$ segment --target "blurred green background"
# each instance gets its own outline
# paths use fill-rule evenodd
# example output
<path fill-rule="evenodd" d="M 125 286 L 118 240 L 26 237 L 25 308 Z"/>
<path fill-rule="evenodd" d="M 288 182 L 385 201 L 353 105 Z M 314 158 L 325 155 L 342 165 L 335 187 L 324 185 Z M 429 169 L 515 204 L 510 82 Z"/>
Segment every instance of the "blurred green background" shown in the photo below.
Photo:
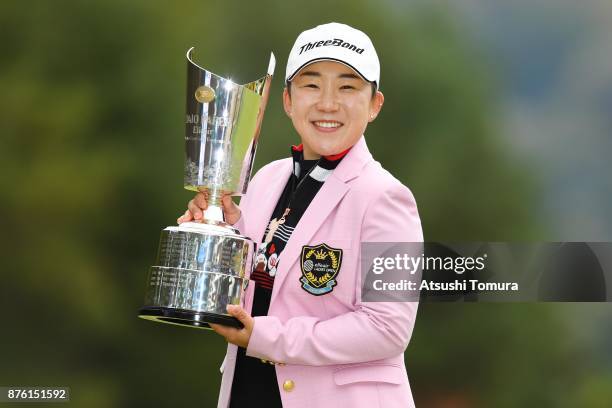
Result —
<path fill-rule="evenodd" d="M 612 199 L 609 162 L 612 101 L 612 8 L 604 2 L 537 1 L 500 2 L 471 0 L 454 4 L 421 1 L 255 2 L 219 1 L 6 1 L 0 2 L 0 189 L 1 267 L 0 385 L 70 386 L 73 407 L 216 406 L 225 341 L 212 333 L 153 324 L 135 317 L 144 295 L 146 271 L 154 259 L 160 230 L 182 213 L 192 194 L 182 189 L 185 51 L 195 45 L 197 61 L 208 69 L 245 83 L 264 74 L 270 50 L 279 61 L 257 153 L 256 167 L 288 155 L 289 145 L 299 140 L 280 104 L 287 53 L 300 31 L 325 22 L 338 21 L 356 26 L 371 35 L 382 61 L 381 88 L 387 98 L 381 116 L 367 129 L 367 140 L 374 157 L 412 190 L 417 200 L 427 240 L 465 241 L 612 240 L 612 223 L 608 213 Z M 418 407 L 606 407 L 612 404 L 612 313 L 609 304 L 447 304 L 422 304 L 405 360 Z"/>

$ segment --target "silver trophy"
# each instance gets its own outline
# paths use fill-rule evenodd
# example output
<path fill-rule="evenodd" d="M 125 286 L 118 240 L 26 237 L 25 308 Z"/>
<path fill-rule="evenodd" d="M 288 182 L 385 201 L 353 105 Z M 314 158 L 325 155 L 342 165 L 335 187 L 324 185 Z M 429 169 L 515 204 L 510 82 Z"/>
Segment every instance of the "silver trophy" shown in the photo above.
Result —
<path fill-rule="evenodd" d="M 225 222 L 221 208 L 221 197 L 225 192 L 240 196 L 246 192 L 254 160 L 260 130 L 275 65 L 275 57 L 271 54 L 267 75 L 255 81 L 241 85 L 203 69 L 192 61 L 192 48 L 187 51 L 187 102 L 186 106 L 184 187 L 189 190 L 205 192 L 208 196 L 208 207 L 204 213 L 204 223 L 190 222 L 168 227 L 162 231 L 156 262 L 149 272 L 144 306 L 139 310 L 139 317 L 159 322 L 201 328 L 210 328 L 209 323 L 217 323 L 242 328 L 242 323 L 226 313 L 227 304 L 241 304 L 251 268 L 256 243 Z"/>

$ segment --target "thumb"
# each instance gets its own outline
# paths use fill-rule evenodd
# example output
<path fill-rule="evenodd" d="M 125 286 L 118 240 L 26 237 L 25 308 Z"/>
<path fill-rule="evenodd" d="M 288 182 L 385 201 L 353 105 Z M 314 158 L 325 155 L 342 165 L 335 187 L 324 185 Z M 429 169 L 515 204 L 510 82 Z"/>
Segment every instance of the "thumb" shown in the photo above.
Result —
<path fill-rule="evenodd" d="M 227 194 L 222 196 L 222 205 L 225 212 L 229 212 L 234 213 L 236 210 L 236 205 L 232 199 L 232 196 L 229 194 Z"/>
<path fill-rule="evenodd" d="M 228 223 L 233 224 L 239 220 L 240 214 L 240 210 L 238 206 L 233 202 L 231 195 L 224 195 L 222 198 L 222 205 L 225 216 Z"/>
<path fill-rule="evenodd" d="M 253 318 L 240 306 L 236 305 L 228 305 L 227 310 L 229 314 L 239 320 L 247 329 L 251 328 Z"/>

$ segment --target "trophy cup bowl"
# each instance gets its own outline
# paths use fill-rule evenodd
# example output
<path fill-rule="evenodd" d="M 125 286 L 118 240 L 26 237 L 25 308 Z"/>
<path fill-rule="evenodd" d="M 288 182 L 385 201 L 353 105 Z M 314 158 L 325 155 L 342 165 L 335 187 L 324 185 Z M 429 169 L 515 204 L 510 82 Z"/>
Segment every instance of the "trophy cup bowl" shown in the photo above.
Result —
<path fill-rule="evenodd" d="M 256 243 L 225 222 L 221 208 L 221 196 L 228 193 L 239 196 L 246 192 L 253 165 L 260 130 L 276 60 L 271 53 L 267 75 L 255 81 L 240 85 L 198 66 L 192 59 L 193 47 L 187 51 L 187 101 L 186 106 L 184 187 L 189 190 L 205 192 L 208 196 L 208 208 L 204 211 L 204 222 L 188 222 L 162 230 L 156 261 L 149 271 L 144 305 L 139 312 L 139 317 L 158 322 L 198 328 L 210 328 L 208 322 L 241 328 L 242 324 L 226 312 L 228 304 L 242 305 Z"/>

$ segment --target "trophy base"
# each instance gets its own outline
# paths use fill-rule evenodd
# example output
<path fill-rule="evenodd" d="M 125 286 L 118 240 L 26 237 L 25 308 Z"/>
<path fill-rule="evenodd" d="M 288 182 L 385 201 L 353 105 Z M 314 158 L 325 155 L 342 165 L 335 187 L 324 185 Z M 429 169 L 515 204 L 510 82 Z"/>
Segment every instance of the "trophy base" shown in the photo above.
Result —
<path fill-rule="evenodd" d="M 161 307 L 144 307 L 139 310 L 139 317 L 148 320 L 164 323 L 178 325 L 188 327 L 213 330 L 208 323 L 219 324 L 240 329 L 245 326 L 239 320 L 231 316 L 217 314 L 205 312 L 200 312 L 182 309 L 178 309 Z"/>

